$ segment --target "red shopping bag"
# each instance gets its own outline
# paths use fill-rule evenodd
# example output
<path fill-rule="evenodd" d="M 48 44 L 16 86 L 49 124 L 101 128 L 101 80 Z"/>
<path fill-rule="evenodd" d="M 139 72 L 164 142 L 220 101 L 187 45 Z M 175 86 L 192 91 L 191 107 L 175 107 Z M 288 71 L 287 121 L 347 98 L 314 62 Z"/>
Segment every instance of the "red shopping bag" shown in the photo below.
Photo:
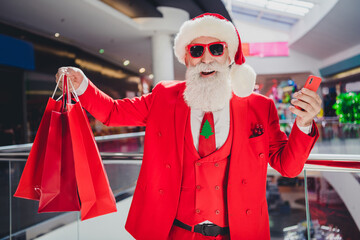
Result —
<path fill-rule="evenodd" d="M 76 104 L 71 104 L 70 97 L 70 93 L 68 89 L 66 76 L 64 76 L 63 96 L 62 101 L 56 101 L 50 98 L 46 109 L 22 176 L 17 190 L 14 196 L 36 200 L 40 200 L 39 205 L 39 212 L 69 211 L 80 210 L 82 220 L 117 211 L 115 199 L 109 185 L 108 179 L 96 144 L 87 118 L 76 95 Z M 67 93 L 67 101 L 64 93 Z"/>
<path fill-rule="evenodd" d="M 48 137 L 48 133 L 50 125 L 50 120 L 52 111 L 60 111 L 62 103 L 58 102 L 51 98 L 49 98 L 46 108 L 39 127 L 32 147 L 24 169 L 18 186 L 16 191 L 14 195 L 16 197 L 35 200 L 40 200 L 40 189 L 42 177 L 43 168 L 44 164 L 45 150 Z"/>
<path fill-rule="evenodd" d="M 48 135 L 48 139 L 45 152 L 43 172 L 40 190 L 39 213 L 44 212 L 76 211 L 80 210 L 80 205 L 77 191 L 77 187 L 75 175 L 74 160 L 67 112 L 63 111 L 52 111 L 50 121 L 50 127 Z"/>
<path fill-rule="evenodd" d="M 79 195 L 81 200 L 81 220 L 87 219 L 117 211 L 115 198 L 110 187 L 103 163 L 98 149 L 88 120 L 84 110 L 83 109 L 75 92 L 74 95 L 76 102 L 75 104 L 67 104 L 69 126 L 74 157 L 75 171 Z"/>
<path fill-rule="evenodd" d="M 62 101 L 55 101 L 53 98 L 58 86 L 57 86 L 54 92 L 53 97 L 48 100 L 48 103 L 33 145 L 23 172 L 16 192 L 13 196 L 36 200 L 40 200 L 38 212 L 51 212 L 80 210 L 79 198 L 78 197 L 71 140 L 67 114 L 64 108 L 64 95 Z M 67 88 L 64 84 L 64 89 Z"/>
<path fill-rule="evenodd" d="M 81 200 L 81 220 L 82 220 L 117 211 L 116 206 L 116 202 L 111 189 L 109 183 L 101 158 L 100 154 L 98 149 L 86 115 L 79 101 L 75 105 L 68 105 L 68 109 L 69 123 L 72 141 L 75 163 L 75 169 L 79 195 Z"/>

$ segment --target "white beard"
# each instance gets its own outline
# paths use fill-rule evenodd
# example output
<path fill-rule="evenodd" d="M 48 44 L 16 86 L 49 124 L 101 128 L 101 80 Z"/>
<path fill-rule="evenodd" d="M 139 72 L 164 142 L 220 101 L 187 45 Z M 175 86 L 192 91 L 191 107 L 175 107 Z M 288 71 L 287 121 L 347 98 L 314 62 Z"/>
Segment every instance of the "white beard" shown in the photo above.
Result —
<path fill-rule="evenodd" d="M 232 97 L 232 93 L 230 77 L 230 68 L 226 65 L 222 65 L 215 62 L 210 64 L 200 63 L 193 67 L 188 66 L 186 73 L 186 87 L 184 93 L 184 99 L 187 104 L 193 109 L 199 109 L 206 112 L 211 112 L 220 110 L 225 107 Z M 214 75 L 209 77 L 202 77 L 201 74 L 202 71 L 208 71 L 210 70 L 214 70 L 216 71 Z"/>

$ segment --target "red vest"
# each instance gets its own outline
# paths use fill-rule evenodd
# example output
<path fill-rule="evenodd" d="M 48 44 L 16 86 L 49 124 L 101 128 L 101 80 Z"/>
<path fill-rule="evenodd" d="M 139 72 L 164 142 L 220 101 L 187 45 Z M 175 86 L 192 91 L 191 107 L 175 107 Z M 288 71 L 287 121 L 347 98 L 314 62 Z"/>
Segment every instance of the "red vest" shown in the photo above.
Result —
<path fill-rule="evenodd" d="M 193 138 L 191 133 L 190 118 L 190 113 L 186 124 L 185 135 L 183 174 L 179 204 L 176 217 L 180 221 L 192 226 L 202 222 L 208 220 L 219 226 L 223 227 L 228 226 L 227 203 L 227 196 L 228 164 L 232 141 L 233 134 L 232 127 L 232 117 L 230 114 L 230 128 L 228 137 L 223 146 L 211 154 L 203 158 L 200 157 L 193 143 Z"/>

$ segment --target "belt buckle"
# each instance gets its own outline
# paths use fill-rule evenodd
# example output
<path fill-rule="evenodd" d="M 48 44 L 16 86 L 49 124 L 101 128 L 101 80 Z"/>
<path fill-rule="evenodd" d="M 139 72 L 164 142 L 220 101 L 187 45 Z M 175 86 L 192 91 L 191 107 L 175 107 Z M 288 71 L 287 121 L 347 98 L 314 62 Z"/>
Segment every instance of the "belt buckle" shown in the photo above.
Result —
<path fill-rule="evenodd" d="M 212 224 L 204 224 L 202 225 L 201 226 L 201 234 L 205 236 L 217 236 L 218 234 L 215 235 L 211 230 L 213 229 L 210 227 L 216 226 Z"/>

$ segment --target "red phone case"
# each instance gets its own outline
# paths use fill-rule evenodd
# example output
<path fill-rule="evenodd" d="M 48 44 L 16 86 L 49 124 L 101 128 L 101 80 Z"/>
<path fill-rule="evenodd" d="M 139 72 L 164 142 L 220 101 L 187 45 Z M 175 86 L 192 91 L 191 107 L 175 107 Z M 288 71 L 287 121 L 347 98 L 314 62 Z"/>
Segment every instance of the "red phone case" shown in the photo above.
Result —
<path fill-rule="evenodd" d="M 322 80 L 321 78 L 316 76 L 310 75 L 307 79 L 306 83 L 305 84 L 304 88 L 306 88 L 315 92 L 316 92 Z M 302 110 L 303 110 L 303 109 L 297 106 L 295 106 L 297 109 Z"/>
<path fill-rule="evenodd" d="M 315 92 L 316 92 L 322 80 L 321 78 L 316 76 L 310 75 L 307 80 L 305 84 L 304 88 L 306 88 Z"/>

